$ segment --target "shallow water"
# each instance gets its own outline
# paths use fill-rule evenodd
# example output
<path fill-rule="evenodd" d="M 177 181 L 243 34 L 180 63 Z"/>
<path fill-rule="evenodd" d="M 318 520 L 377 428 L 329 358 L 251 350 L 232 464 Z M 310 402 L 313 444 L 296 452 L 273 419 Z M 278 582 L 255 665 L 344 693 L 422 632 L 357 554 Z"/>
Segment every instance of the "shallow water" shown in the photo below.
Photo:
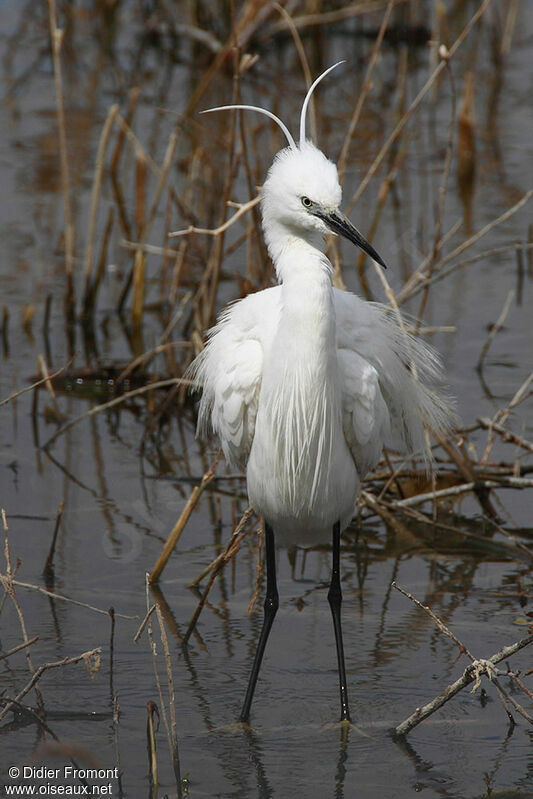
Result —
<path fill-rule="evenodd" d="M 243 482 L 237 477 L 204 494 L 163 575 L 157 598 L 169 636 L 181 765 L 191 797 L 409 797 L 533 797 L 532 728 L 519 718 L 512 735 L 494 689 L 461 693 L 399 745 L 388 730 L 455 680 L 468 663 L 423 613 L 389 586 L 392 579 L 433 608 L 477 657 L 486 657 L 526 634 L 525 613 L 517 595 L 531 586 L 529 563 L 511 556 L 498 536 L 476 546 L 469 540 L 449 542 L 442 533 L 414 530 L 406 540 L 370 522 L 349 531 L 342 555 L 345 648 L 354 727 L 345 739 L 339 727 L 335 649 L 327 596 L 331 552 L 278 553 L 280 605 L 254 702 L 251 731 L 236 725 L 261 621 L 261 595 L 251 616 L 246 614 L 255 586 L 257 555 L 255 538 L 245 539 L 234 565 L 228 565 L 215 584 L 187 649 L 179 645 L 199 598 L 188 586 L 224 545 L 246 503 Z M 20 558 L 17 580 L 44 587 L 42 573 L 61 499 L 65 504 L 55 557 L 55 592 L 102 609 L 101 613 L 18 586 L 17 593 L 30 636 L 40 636 L 30 653 L 36 666 L 102 645 L 102 667 L 92 679 L 82 663 L 49 671 L 39 680 L 49 726 L 59 739 L 87 747 L 105 768 L 121 763 L 123 796 L 150 795 L 145 730 L 147 700 L 160 705 L 146 630 L 137 644 L 132 640 L 146 611 L 145 576 L 214 452 L 196 443 L 191 408 L 174 415 L 157 435 L 144 431 L 150 415 L 143 400 L 78 423 L 46 451 L 39 448 L 57 429 L 51 399 L 42 392 L 36 409 L 32 391 L 0 409 L 0 504 L 6 509 L 13 562 Z M 51 369 L 61 366 L 70 358 L 63 313 L 62 213 L 53 73 L 48 54 L 46 9 L 0 2 L 4 95 L 1 109 L 1 304 L 10 310 L 0 369 L 0 399 L 27 385 L 44 351 Z M 174 50 L 166 39 L 146 41 L 137 3 L 118 3 L 116 29 L 89 7 L 72 12 L 64 60 L 67 121 L 77 236 L 77 289 L 81 282 L 95 154 L 103 122 L 112 101 L 125 107 L 128 89 L 141 86 L 135 132 L 159 164 L 169 136 L 206 63 L 206 55 L 185 40 Z M 443 355 L 449 383 L 465 426 L 507 404 L 531 370 L 531 269 L 510 250 L 462 269 L 433 288 L 423 317 L 428 325 L 455 325 L 457 330 L 430 336 Z M 533 110 L 526 100 L 531 81 L 530 51 L 533 11 L 521 3 L 511 49 L 499 67 L 490 62 L 493 16 L 488 15 L 479 38 L 471 36 L 453 63 L 457 91 L 477 52 L 475 231 L 505 211 L 530 188 Z M 395 196 L 385 206 L 373 243 L 390 266 L 388 277 L 395 290 L 431 247 L 450 113 L 450 88 L 444 80 L 436 100 L 425 102 L 411 126 Z M 322 146 L 333 158 L 339 151 L 372 44 L 356 32 L 379 25 L 380 15 L 346 23 L 321 36 L 304 36 L 314 72 L 343 56 L 350 64 L 318 102 Z M 386 47 L 377 66 L 343 185 L 346 205 L 393 122 L 401 48 Z M 292 43 L 284 37 L 260 46 L 261 59 L 243 78 L 243 98 L 273 107 L 295 127 L 303 83 Z M 126 362 L 133 353 L 114 309 L 130 261 L 115 228 L 96 318 L 96 344 L 101 361 Z M 8 717 L 0 730 L 0 776 L 10 785 L 7 768 L 27 760 L 41 739 L 36 725 Z M 224 166 L 223 127 L 203 129 L 188 123 L 176 155 L 175 186 L 183 189 L 192 141 L 202 141 L 221 170 Z M 531 208 L 527 206 L 464 256 L 527 239 Z M 499 509 L 508 525 L 531 526 L 530 493 L 499 491 Z M 29 680 L 26 658 L 20 652 L 0 667 L 0 689 L 13 697 Z M 410 49 L 406 86 L 410 101 L 428 76 L 428 48 Z M 503 328 L 491 345 L 481 379 L 475 367 L 486 337 L 512 288 L 516 292 Z M 455 526 L 482 533 L 479 507 L 470 497 L 453 506 Z M 176 793 L 162 722 L 157 736 L 161 795 Z M 364 233 L 370 224 L 381 179 L 372 183 L 350 215 Z M 17 616 L 9 601 L 2 610 L 1 647 L 5 652 L 22 641 Z M 95 403 L 81 398 L 75 387 L 58 397 L 58 410 L 69 420 Z M 463 216 L 453 163 L 442 231 Z M 266 133 L 251 136 L 260 181 L 276 142 Z M 232 97 L 230 70 L 214 82 L 200 103 L 204 108 Z M 533 416 L 527 401 L 510 418 L 511 429 L 531 441 Z M 74 366 L 99 362 L 76 329 Z M 146 317 L 144 347 L 153 346 L 162 330 L 155 312 Z M 352 251 L 343 247 L 345 282 L 359 292 Z M 181 292 L 194 285 L 203 250 L 193 251 Z M 465 16 L 447 9 L 454 38 L 478 4 L 466 4 Z M 157 297 L 158 257 L 148 257 L 149 301 Z M 241 249 L 224 264 L 227 275 L 246 273 Z M 164 652 L 154 614 L 159 672 L 167 698 Z M 112 685 L 110 681 L 110 619 L 106 612 L 112 605 L 116 613 Z M 53 296 L 48 342 L 43 335 L 44 300 Z M 159 213 L 149 241 L 163 243 L 164 213 Z M 510 661 L 514 668 L 530 669 L 531 655 L 527 649 Z M 493 457 L 513 461 L 516 449 L 497 444 Z M 24 331 L 20 319 L 26 306 L 36 306 L 32 326 Z M 234 298 L 235 281 L 223 284 L 219 300 Z M 113 727 L 112 692 L 117 692 L 121 721 Z M 369 276 L 376 298 L 384 299 L 377 278 Z M 244 176 L 238 184 L 240 202 L 248 198 Z M 99 215 L 96 242 L 103 236 L 105 212 Z M 133 194 L 126 196 L 126 211 L 134 216 Z M 103 208 L 114 200 L 106 181 Z M 420 297 L 405 309 L 418 313 Z M 465 239 L 460 232 L 449 249 Z"/>

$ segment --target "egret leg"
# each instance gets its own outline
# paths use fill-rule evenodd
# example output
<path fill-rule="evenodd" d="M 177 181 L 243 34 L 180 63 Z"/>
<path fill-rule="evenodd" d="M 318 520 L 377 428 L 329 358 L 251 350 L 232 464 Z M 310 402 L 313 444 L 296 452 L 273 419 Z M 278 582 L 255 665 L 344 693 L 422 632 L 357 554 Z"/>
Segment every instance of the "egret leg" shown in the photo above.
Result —
<path fill-rule="evenodd" d="M 333 620 L 335 635 L 338 665 L 340 692 L 341 714 L 341 721 L 351 721 L 350 717 L 345 666 L 341 622 L 341 611 L 342 595 L 340 579 L 340 522 L 336 522 L 333 528 L 333 551 L 332 570 L 330 586 L 328 594 L 328 599 L 331 609 Z"/>
<path fill-rule="evenodd" d="M 272 528 L 265 521 L 265 534 L 267 581 L 266 593 L 264 605 L 264 617 L 263 624 L 255 655 L 254 661 L 242 710 L 239 720 L 244 723 L 248 723 L 252 701 L 259 672 L 269 634 L 279 605 L 279 598 L 276 580 L 276 570 L 274 536 Z"/>

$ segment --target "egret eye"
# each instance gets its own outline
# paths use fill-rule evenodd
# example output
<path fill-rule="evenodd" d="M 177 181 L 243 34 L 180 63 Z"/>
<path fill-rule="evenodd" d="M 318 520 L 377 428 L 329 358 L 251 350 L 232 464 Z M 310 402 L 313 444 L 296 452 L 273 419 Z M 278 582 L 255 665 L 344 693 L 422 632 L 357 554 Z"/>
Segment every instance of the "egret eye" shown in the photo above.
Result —
<path fill-rule="evenodd" d="M 311 200 L 306 196 L 301 197 L 301 201 L 305 208 L 310 208 L 313 204 Z"/>

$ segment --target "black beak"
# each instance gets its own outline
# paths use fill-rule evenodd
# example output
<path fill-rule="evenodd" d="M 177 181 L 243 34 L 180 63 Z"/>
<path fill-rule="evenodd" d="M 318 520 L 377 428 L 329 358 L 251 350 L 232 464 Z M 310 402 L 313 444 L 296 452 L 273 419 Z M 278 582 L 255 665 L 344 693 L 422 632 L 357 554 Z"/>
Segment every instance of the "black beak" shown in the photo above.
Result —
<path fill-rule="evenodd" d="M 369 255 L 379 264 L 385 269 L 387 268 L 385 263 L 377 252 L 355 227 L 348 218 L 338 211 L 334 211 L 330 213 L 320 210 L 314 212 L 316 216 L 323 220 L 328 227 L 335 233 L 344 237 L 353 243 Z"/>

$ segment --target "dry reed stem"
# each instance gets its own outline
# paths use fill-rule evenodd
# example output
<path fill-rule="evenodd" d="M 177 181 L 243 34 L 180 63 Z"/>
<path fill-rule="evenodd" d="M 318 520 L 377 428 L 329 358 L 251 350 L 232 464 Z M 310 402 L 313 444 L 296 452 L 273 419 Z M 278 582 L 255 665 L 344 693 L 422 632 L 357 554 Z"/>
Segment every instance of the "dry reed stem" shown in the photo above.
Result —
<path fill-rule="evenodd" d="M 117 384 L 122 383 L 128 379 L 129 375 L 143 365 L 146 367 L 157 355 L 166 352 L 170 349 L 181 348 L 190 348 L 192 344 L 188 341 L 175 341 L 164 344 L 158 344 L 157 346 L 134 358 L 130 362 L 120 374 L 116 380 Z"/>
<path fill-rule="evenodd" d="M 159 698 L 161 713 L 164 723 L 170 752 L 173 756 L 172 737 L 167 715 L 157 663 L 157 650 L 154 638 L 151 618 L 152 614 L 149 608 L 150 602 L 150 576 L 146 572 L 145 579 L 145 591 L 147 612 L 146 616 L 147 628 L 149 643 L 152 656 L 152 664 Z M 164 646 L 167 665 L 167 678 L 170 659 L 170 654 L 168 648 L 168 643 L 165 630 L 165 637 L 162 641 Z M 181 780 L 177 781 L 178 793 L 178 797 L 181 797 Z M 153 752 L 155 755 L 155 736 L 153 736 Z M 158 620 L 161 626 L 162 618 L 158 612 Z M 148 708 L 155 703 L 147 703 Z M 156 597 L 156 610 L 159 610 Z M 173 688 L 172 690 L 172 702 L 173 700 Z M 172 679 L 169 687 L 173 684 Z M 175 766 L 173 757 L 173 765 Z"/>
<path fill-rule="evenodd" d="M 213 570 L 217 570 L 220 564 L 225 560 L 227 555 L 231 551 L 234 555 L 234 546 L 238 544 L 242 538 L 242 532 L 254 512 L 252 508 L 248 507 L 241 518 L 232 535 L 224 552 L 220 553 L 197 577 L 188 584 L 189 588 L 196 586 Z"/>
<path fill-rule="evenodd" d="M 142 242 L 145 234 L 145 209 L 146 197 L 147 163 L 143 152 L 136 147 L 135 154 L 135 215 L 137 238 Z M 133 294 L 131 312 L 131 320 L 134 331 L 140 331 L 144 308 L 146 282 L 145 278 L 146 270 L 146 258 L 141 249 L 135 253 L 133 271 Z"/>
<path fill-rule="evenodd" d="M 487 8 L 492 0 L 484 0 L 481 4 L 454 43 L 449 49 L 446 61 L 441 61 L 416 96 L 407 110 L 387 138 L 348 205 L 347 213 L 353 208 L 367 187 L 375 173 L 376 173 L 389 149 L 399 136 L 410 117 L 417 109 L 428 92 L 437 80 L 450 61 Z"/>
<path fill-rule="evenodd" d="M 528 488 L 533 487 L 533 479 L 512 477 L 508 477 L 501 477 L 501 479 L 479 480 L 468 482 L 455 486 L 418 495 L 401 500 L 387 500 L 387 503 L 394 507 L 401 508 L 415 507 L 426 502 L 460 495 L 471 491 L 477 487 L 490 489 L 506 487 L 511 488 Z"/>
<path fill-rule="evenodd" d="M 391 149 L 391 165 L 378 190 L 376 206 L 368 230 L 367 239 L 372 242 L 382 212 L 390 192 L 400 171 L 400 167 L 407 149 L 410 136 L 406 131 L 406 135 L 402 136 L 401 143 L 396 152 Z M 398 71 L 398 77 L 395 92 L 399 95 L 397 115 L 400 119 L 404 112 L 406 92 L 408 59 L 406 50 L 400 56 Z M 364 267 L 367 262 L 365 253 L 361 250 L 358 257 L 357 266 L 360 284 L 366 299 L 371 300 L 372 296 Z"/>
<path fill-rule="evenodd" d="M 463 221 L 459 218 L 442 237 L 438 246 L 441 252 L 444 246 L 444 245 L 454 237 L 463 225 Z M 414 273 L 412 273 L 402 288 L 401 293 L 407 284 L 411 284 L 413 275 L 417 274 L 422 276 L 431 259 L 431 251 L 418 266 Z M 417 289 L 411 293 L 414 294 L 421 290 L 424 287 L 419 285 Z M 435 282 L 438 276 L 434 275 L 431 279 L 431 282 Z"/>
<path fill-rule="evenodd" d="M 263 0 L 258 3 L 245 3 L 241 8 L 239 16 L 235 19 L 227 41 L 221 45 L 208 69 L 203 72 L 199 81 L 188 102 L 184 112 L 176 126 L 176 131 L 179 132 L 185 121 L 189 118 L 213 79 L 219 72 L 228 59 L 231 53 L 244 52 L 249 40 L 264 23 L 266 19 L 273 11 L 275 5 L 269 0 Z M 249 64 L 253 63 L 253 58 Z"/>
<path fill-rule="evenodd" d="M 249 534 L 250 530 L 242 531 L 253 511 L 250 507 L 244 514 L 227 544 L 224 551 L 212 563 L 202 574 L 199 579 L 195 580 L 191 585 L 196 585 L 203 576 L 211 569 L 211 573 L 206 587 L 190 620 L 185 634 L 182 643 L 186 645 L 192 633 L 195 629 L 200 615 L 206 603 L 211 589 L 218 574 L 226 564 L 238 551 L 242 540 Z"/>
<path fill-rule="evenodd" d="M 513 0 L 508 4 L 507 13 L 504 25 L 504 30 L 502 38 L 501 49 L 500 51 L 502 56 L 506 56 L 511 46 L 519 8 L 519 0 Z"/>
<path fill-rule="evenodd" d="M 153 603 L 146 613 L 144 618 L 141 623 L 134 637 L 132 642 L 137 643 L 141 636 L 147 624 L 150 617 L 155 610 L 157 604 Z"/>
<path fill-rule="evenodd" d="M 483 346 L 476 365 L 477 371 L 482 371 L 486 355 L 491 345 L 493 340 L 502 327 L 506 319 L 511 306 L 515 298 L 515 292 L 512 288 L 508 294 L 501 312 L 496 322 L 491 327 L 486 341 Z"/>
<path fill-rule="evenodd" d="M 65 595 L 59 594 L 45 589 L 40 586 L 13 579 L 12 581 L 13 585 L 19 587 L 38 592 L 52 599 L 55 599 L 67 602 L 107 616 L 109 615 L 109 611 L 71 598 Z M 137 616 L 127 615 L 119 613 L 115 613 L 116 616 L 128 620 L 134 620 L 138 618 Z"/>
<path fill-rule="evenodd" d="M 119 733 L 120 711 L 120 706 L 118 702 L 118 695 L 115 691 L 112 698 L 113 714 L 114 748 L 115 746 L 115 761 L 117 770 L 118 796 L 119 799 L 123 799 L 122 774 L 120 755 Z"/>
<path fill-rule="evenodd" d="M 515 242 L 510 244 L 485 250 L 465 260 L 453 265 L 448 269 L 434 273 L 430 278 L 426 278 L 424 274 L 425 267 L 429 259 L 426 259 L 416 271 L 418 284 L 411 288 L 405 293 L 405 285 L 401 290 L 398 296 L 400 304 L 414 296 L 425 289 L 446 278 L 457 270 L 462 269 L 480 261 L 484 261 L 497 255 L 503 254 L 514 251 L 517 252 L 529 252 L 533 251 L 533 244 Z M 411 278 L 408 283 L 411 285 Z"/>
<path fill-rule="evenodd" d="M 171 333 L 173 329 L 183 316 L 187 304 L 192 298 L 192 292 L 188 291 L 184 295 L 172 318 L 167 325 L 160 337 L 157 345 L 152 349 L 134 358 L 120 374 L 117 379 L 116 383 L 120 384 L 134 371 L 141 365 L 151 361 L 156 355 L 175 347 L 190 347 L 192 343 L 184 341 L 164 343 Z"/>
<path fill-rule="evenodd" d="M 486 549 L 488 545 L 492 546 L 493 542 L 489 541 L 485 535 L 477 534 L 465 529 L 440 522 L 435 516 L 431 517 L 417 510 L 412 506 L 400 505 L 393 500 L 385 500 L 381 499 L 379 504 L 388 508 L 392 511 L 401 512 L 416 522 L 425 525 L 430 524 L 433 530 L 465 537 Z M 502 536 L 509 540 L 505 542 L 499 541 L 493 544 L 497 550 L 503 551 L 511 557 L 524 563 L 531 564 L 533 557 L 533 553 L 528 546 L 517 540 L 515 536 L 499 526 L 490 518 L 489 521 Z M 368 519 L 370 517 L 368 513 L 364 518 Z"/>
<path fill-rule="evenodd" d="M 51 543 L 43 571 L 44 578 L 53 578 L 54 570 L 53 562 L 58 533 L 65 504 L 65 500 L 61 500 L 58 510 Z"/>
<path fill-rule="evenodd" d="M 203 324 L 203 328 L 208 327 L 213 319 L 223 257 L 225 234 L 224 230 L 214 240 L 205 273 L 205 282 L 202 278 L 198 299 L 203 299 L 203 307 L 199 308 Z M 233 111 L 230 115 L 230 127 L 229 146 L 230 158 L 227 165 L 226 178 L 222 189 L 221 216 L 221 223 L 225 219 L 227 207 L 239 169 L 240 158 L 236 151 L 237 114 Z M 239 86 L 237 73 L 234 80 L 231 103 L 235 104 L 238 99 Z"/>
<path fill-rule="evenodd" d="M 389 0 L 373 47 L 369 60 L 362 88 L 350 121 L 349 125 L 339 157 L 337 165 L 339 177 L 341 184 L 345 172 L 350 146 L 359 121 L 362 109 L 372 85 L 372 75 L 380 50 L 383 39 L 392 10 L 395 4 L 395 0 Z"/>
<path fill-rule="evenodd" d="M 96 301 L 98 290 L 105 273 L 105 269 L 107 256 L 107 251 L 114 220 L 114 206 L 110 206 L 108 216 L 102 239 L 102 243 L 95 276 L 91 284 L 90 288 L 88 304 L 89 308 L 94 309 Z"/>
<path fill-rule="evenodd" d="M 90 302 L 92 296 L 91 285 L 91 277 L 98 206 L 100 196 L 104 167 L 104 163 L 105 155 L 114 120 L 119 110 L 118 104 L 113 104 L 109 110 L 100 137 L 97 151 L 91 199 L 88 234 L 85 255 L 84 271 L 85 281 L 84 304 L 86 310 L 89 310 Z"/>
<path fill-rule="evenodd" d="M 391 513 L 383 503 L 367 491 L 361 491 L 360 496 L 361 500 L 378 515 L 389 528 L 393 530 L 400 538 L 412 541 L 415 537 L 404 524 Z"/>
<path fill-rule="evenodd" d="M 260 203 L 260 195 L 245 203 L 237 203 L 238 209 L 232 217 L 217 227 L 212 229 L 198 227 L 191 225 L 188 228 L 168 233 L 169 238 L 174 238 L 192 234 L 203 234 L 218 237 L 229 229 L 240 217 Z"/>
<path fill-rule="evenodd" d="M 516 445 L 521 448 L 528 450 L 529 452 L 533 452 L 533 442 L 527 440 L 506 428 L 502 425 L 497 423 L 486 417 L 482 417 L 477 420 L 478 424 L 484 429 L 493 431 L 499 435 L 504 443 L 511 443 Z"/>
<path fill-rule="evenodd" d="M 163 190 L 167 181 L 168 174 L 174 156 L 178 141 L 178 133 L 174 131 L 169 140 L 163 161 L 160 174 L 153 201 L 146 222 L 144 239 L 148 233 L 152 225 Z"/>
<path fill-rule="evenodd" d="M 533 190 L 528 190 L 520 200 L 498 217 L 493 220 L 478 232 L 466 240 L 460 245 L 434 265 L 434 273 L 438 272 L 448 263 L 476 243 L 496 227 L 506 221 L 525 205 L 533 195 Z M 398 294 L 397 300 L 400 305 L 412 295 L 414 287 L 426 278 L 422 275 L 418 268 L 411 276 Z"/>
<path fill-rule="evenodd" d="M 140 95 L 140 89 L 137 87 L 133 87 L 129 92 L 128 101 L 128 105 L 124 119 L 125 125 L 120 127 L 114 152 L 111 161 L 110 169 L 111 173 L 116 173 L 121 156 L 126 133 L 126 129 L 131 128 L 131 125 L 136 106 Z"/>
<path fill-rule="evenodd" d="M 56 431 L 42 446 L 43 449 L 48 447 L 60 436 L 80 422 L 110 408 L 114 407 L 136 396 L 139 396 L 151 391 L 177 385 L 182 385 L 193 386 L 193 381 L 183 378 L 169 378 L 164 380 L 156 381 L 145 386 L 142 386 L 125 393 L 107 402 L 95 406 L 88 411 L 69 421 Z"/>
<path fill-rule="evenodd" d="M 147 171 L 146 160 L 142 151 L 136 148 L 135 155 L 135 217 L 137 237 L 141 240 L 144 234 L 145 224 L 146 191 Z"/>
<path fill-rule="evenodd" d="M 220 454 L 218 454 L 210 468 L 203 476 L 199 485 L 194 487 L 188 500 L 174 527 L 170 533 L 164 546 L 149 577 L 149 583 L 157 583 L 191 515 L 199 500 L 201 495 L 207 486 L 213 479 Z"/>
<path fill-rule="evenodd" d="M 61 60 L 60 56 L 64 31 L 57 27 L 56 0 L 48 0 L 49 22 L 56 92 L 56 100 L 58 121 L 62 191 L 63 195 L 65 230 L 64 236 L 65 242 L 65 267 L 67 282 L 67 291 L 65 299 L 66 317 L 70 320 L 74 319 L 75 303 L 73 274 L 74 254 L 74 240 L 75 234 L 71 206 L 69 169 L 66 132 L 61 65 Z"/>
<path fill-rule="evenodd" d="M 167 737 L 171 759 L 172 761 L 178 795 L 181 796 L 181 774 L 178 743 L 175 701 L 174 682 L 172 673 L 171 658 L 166 630 L 162 613 L 158 604 L 156 602 L 156 613 L 160 629 L 161 638 L 165 655 L 165 661 L 167 676 L 170 718 L 171 722 L 170 729 L 167 728 Z"/>
<path fill-rule="evenodd" d="M 37 635 L 32 638 L 27 640 L 16 646 L 4 653 L 0 654 L 0 659 L 6 659 L 12 655 L 34 644 L 39 640 L 39 636 Z"/>
<path fill-rule="evenodd" d="M 61 374 L 72 365 L 73 359 L 70 359 L 68 363 L 51 373 L 47 373 L 43 378 L 31 384 L 31 385 L 12 394 L 6 398 L 0 401 L 0 407 L 3 405 L 16 399 L 20 396 L 41 386 Z"/>
<path fill-rule="evenodd" d="M 169 195 L 173 203 L 182 214 L 190 217 L 190 213 L 174 189 L 168 178 L 168 170 L 171 162 L 166 160 L 169 152 L 168 147 L 162 169 L 156 163 L 132 129 L 125 118 L 119 113 L 117 113 L 115 119 L 116 124 L 133 147 L 136 159 L 143 159 L 144 163 L 158 180 L 158 187 L 156 190 L 156 198 L 164 185 L 168 189 Z M 127 224 L 126 236 L 131 239 L 131 230 L 129 224 Z M 112 177 L 115 173 L 111 172 Z M 123 208 L 121 214 L 125 211 Z"/>
<path fill-rule="evenodd" d="M 56 396 L 52 383 L 50 379 L 50 375 L 43 355 L 39 354 L 38 358 L 38 362 L 39 370 L 43 376 L 46 388 L 49 393 L 52 400 L 57 409 Z"/>
<path fill-rule="evenodd" d="M 437 263 L 435 268 L 440 270 L 442 267 L 476 243 L 496 227 L 509 219 L 529 201 L 533 195 L 533 189 L 526 192 L 519 201 L 501 215 L 489 223 L 478 232 L 463 242 L 450 253 L 443 258 Z"/>
<path fill-rule="evenodd" d="M 498 550 L 502 550 L 516 560 L 530 565 L 533 559 L 533 553 L 527 545 L 517 540 L 516 536 L 499 526 L 494 519 L 488 518 L 487 520 L 501 536 L 508 540 L 495 542 L 488 541 L 486 535 L 474 533 L 459 527 L 439 522 L 437 518 L 431 518 L 412 507 L 404 507 L 400 509 L 391 502 L 383 501 L 394 510 L 399 510 L 415 521 L 424 524 L 431 524 L 432 529 L 461 536 L 475 542 L 485 549 L 492 546 Z"/>
<path fill-rule="evenodd" d="M 142 323 L 142 319 L 144 307 L 145 291 L 145 271 L 146 261 L 144 253 L 139 248 L 135 255 L 133 271 L 133 298 L 131 312 L 131 317 L 132 325 L 134 329 L 140 330 Z"/>
<path fill-rule="evenodd" d="M 150 792 L 152 799 L 157 799 L 158 791 L 158 774 L 157 755 L 154 718 L 157 716 L 158 720 L 158 728 L 159 726 L 159 713 L 157 705 L 152 701 L 147 701 L 147 740 L 149 764 L 149 772 L 151 787 Z"/>
<path fill-rule="evenodd" d="M 31 640 L 28 635 L 25 621 L 21 606 L 18 601 L 14 587 L 15 583 L 11 559 L 9 540 L 9 529 L 7 521 L 6 510 L 2 508 L 1 513 L 4 532 L 4 552 L 6 563 L 6 571 L 5 575 L 0 573 L 0 582 L 4 589 L 6 595 L 11 599 L 17 615 L 22 633 L 26 651 L 25 653 L 29 671 L 33 677 L 36 673 L 27 642 Z M 36 697 L 40 709 L 42 709 L 42 698 L 38 689 L 36 687 Z M 2 712 L 0 715 L 0 720 L 5 713 Z"/>
<path fill-rule="evenodd" d="M 311 13 L 292 18 L 293 25 L 298 29 L 321 26 L 325 26 L 338 23 L 351 18 L 381 11 L 385 8 L 385 3 L 381 0 L 367 0 L 367 2 L 362 2 L 341 7 L 335 10 L 318 13 Z M 287 25 L 282 20 L 268 28 L 265 37 L 286 29 Z M 395 5 L 400 5 L 405 4 L 408 0 L 395 0 Z"/>
<path fill-rule="evenodd" d="M 398 175 L 400 168 L 400 163 L 404 156 L 407 145 L 407 137 L 404 137 L 402 144 L 397 153 L 392 166 L 382 183 L 378 192 L 378 196 L 375 210 L 367 234 L 368 241 L 372 242 L 381 215 L 391 188 L 394 184 Z M 367 257 L 363 250 L 358 257 L 357 265 L 360 283 L 366 298 L 371 301 L 371 295 L 370 290 L 364 269 L 364 265 Z"/>
<path fill-rule="evenodd" d="M 480 504 L 482 509 L 487 516 L 493 520 L 497 518 L 497 514 L 493 507 L 488 495 L 488 491 L 479 483 L 474 466 L 465 448 L 461 448 L 461 452 L 459 452 L 452 442 L 439 434 L 435 435 L 440 445 L 449 456 L 459 471 L 463 476 L 467 482 L 471 482 L 475 485 L 473 490 Z"/>
<path fill-rule="evenodd" d="M 529 394 L 529 387 L 533 381 L 533 371 L 524 381 L 515 394 L 507 406 L 497 411 L 492 421 L 501 424 L 505 424 L 512 410 L 526 398 Z M 480 464 L 486 464 L 495 440 L 495 436 L 492 430 L 489 430 L 488 440 L 484 454 L 480 460 Z"/>
<path fill-rule="evenodd" d="M 439 190 L 439 200 L 437 218 L 432 253 L 425 271 L 430 279 L 438 254 L 444 216 L 447 188 L 451 168 L 456 125 L 456 92 L 455 83 L 451 66 L 449 62 L 448 52 L 445 46 L 441 45 L 439 49 L 439 55 L 445 63 L 450 82 L 451 94 L 451 111 L 449 129 L 442 181 Z M 429 293 L 427 286 L 423 292 L 418 314 L 419 326 L 424 313 Z"/>
<path fill-rule="evenodd" d="M 44 384 L 49 394 L 54 410 L 57 419 L 61 420 L 62 418 L 57 399 L 45 360 L 43 355 L 39 353 L 38 360 L 38 364 L 39 370 L 45 380 Z"/>
<path fill-rule="evenodd" d="M 440 631 L 450 638 L 457 646 L 461 654 L 465 654 L 472 662 L 476 661 L 474 657 L 465 646 L 452 632 L 432 610 L 429 606 L 425 605 L 411 594 L 401 587 L 394 581 L 392 581 L 391 586 L 409 599 L 421 609 L 430 616 Z"/>
<path fill-rule="evenodd" d="M 144 253 L 172 257 L 176 257 L 179 251 L 171 248 L 134 241 L 123 239 L 119 244 L 126 249 L 133 251 L 141 250 Z M 187 230 L 186 233 L 193 232 L 206 232 L 202 230 Z M 173 234 L 169 233 L 170 237 Z"/>
<path fill-rule="evenodd" d="M 313 78 L 302 40 L 291 16 L 285 8 L 275 1 L 274 6 L 278 11 L 286 23 L 292 37 L 293 41 L 302 69 L 306 85 L 308 91 L 313 82 Z M 318 139 L 315 100 L 311 95 L 309 106 L 309 114 L 312 138 L 315 143 Z"/>

